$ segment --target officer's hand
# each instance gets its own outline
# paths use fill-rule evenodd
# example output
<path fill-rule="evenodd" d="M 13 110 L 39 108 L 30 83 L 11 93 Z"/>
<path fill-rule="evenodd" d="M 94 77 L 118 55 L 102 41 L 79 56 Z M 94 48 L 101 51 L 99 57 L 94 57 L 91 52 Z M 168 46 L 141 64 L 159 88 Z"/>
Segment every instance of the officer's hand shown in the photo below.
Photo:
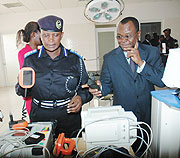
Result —
<path fill-rule="evenodd" d="M 89 92 L 95 96 L 97 97 L 101 97 L 102 96 L 101 89 L 99 92 L 98 89 L 93 89 L 88 86 L 88 84 L 84 84 L 83 86 L 82 84 L 82 88 L 89 88 Z M 101 87 L 101 83 L 98 79 L 96 82 L 99 87 Z"/>
<path fill-rule="evenodd" d="M 67 113 L 75 113 L 79 111 L 80 111 L 82 105 L 82 101 L 81 97 L 77 95 L 78 96 L 73 97 L 69 104 L 68 103 L 67 109 Z"/>

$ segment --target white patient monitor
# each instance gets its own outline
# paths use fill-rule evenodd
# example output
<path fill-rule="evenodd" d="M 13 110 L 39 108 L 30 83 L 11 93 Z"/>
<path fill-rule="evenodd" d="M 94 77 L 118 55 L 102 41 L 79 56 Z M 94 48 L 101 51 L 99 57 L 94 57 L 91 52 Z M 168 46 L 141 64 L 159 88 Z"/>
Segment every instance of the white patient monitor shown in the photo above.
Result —
<path fill-rule="evenodd" d="M 178 88 L 180 88 L 180 48 L 175 48 L 173 49 L 169 49 L 169 54 L 167 60 L 166 66 L 164 72 L 162 80 L 165 84 L 168 87 L 175 88 L 173 87 Z"/>
<path fill-rule="evenodd" d="M 85 127 L 85 133 L 86 145 L 87 149 L 94 146 L 99 145 L 106 146 L 113 145 L 126 148 L 128 150 L 130 146 L 136 139 L 137 138 L 131 138 L 137 136 L 137 129 L 134 128 L 135 129 L 130 130 L 137 121 L 137 119 L 133 112 L 129 111 L 124 111 L 124 109 L 120 106 L 111 106 L 107 107 L 103 107 L 89 108 L 88 111 L 83 111 L 82 114 L 82 126 Z"/>

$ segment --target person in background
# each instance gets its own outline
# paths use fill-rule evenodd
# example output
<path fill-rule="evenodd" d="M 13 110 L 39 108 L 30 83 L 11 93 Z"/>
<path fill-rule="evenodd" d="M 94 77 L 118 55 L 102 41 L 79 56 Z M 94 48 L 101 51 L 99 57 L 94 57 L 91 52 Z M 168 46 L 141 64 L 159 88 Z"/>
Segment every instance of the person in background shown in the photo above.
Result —
<path fill-rule="evenodd" d="M 35 49 L 38 49 L 38 46 L 41 46 L 42 44 L 40 37 L 40 30 L 39 26 L 37 22 L 32 21 L 28 23 L 27 23 L 24 29 L 22 29 L 17 32 L 16 39 L 16 43 L 17 49 L 21 43 L 24 42 L 26 43 L 25 47 L 21 49 L 18 53 L 18 58 L 20 69 L 21 69 L 23 64 L 24 58 L 24 56 L 26 53 Z"/>
<path fill-rule="evenodd" d="M 178 40 L 172 37 L 171 36 L 171 29 L 169 28 L 165 29 L 163 32 L 165 37 L 163 41 L 162 42 L 162 43 L 166 43 L 166 53 L 169 53 L 169 49 L 176 48 L 178 48 L 179 44 L 178 46 Z"/>
<path fill-rule="evenodd" d="M 145 40 L 141 43 L 144 44 L 151 45 L 150 41 L 151 39 L 151 37 L 149 33 L 148 32 L 145 36 Z"/>
<path fill-rule="evenodd" d="M 89 91 L 95 96 L 100 97 L 105 96 L 110 93 L 113 93 L 113 106 L 120 105 L 127 111 L 132 111 L 136 116 L 138 121 L 142 121 L 150 125 L 151 123 L 151 96 L 150 92 L 155 90 L 155 85 L 159 87 L 163 87 L 165 86 L 161 79 L 164 71 L 164 67 L 160 56 L 160 52 L 158 48 L 147 45 L 142 44 L 138 42 L 141 32 L 139 29 L 139 24 L 138 20 L 134 17 L 126 17 L 120 21 L 117 30 L 117 39 L 119 46 L 113 50 L 108 53 L 104 55 L 104 59 L 100 79 L 97 83 L 101 88 L 101 90 L 89 88 Z M 137 139 L 137 141 L 133 144 L 133 148 L 134 152 L 135 152 L 140 143 L 141 139 Z M 87 85 L 83 85 L 83 87 L 87 87 Z M 145 144 L 143 149 L 147 147 Z"/>
<path fill-rule="evenodd" d="M 92 99 L 92 95 L 87 88 L 82 89 L 81 85 L 86 83 L 88 80 L 88 76 L 82 57 L 68 49 L 65 48 L 61 43 L 62 38 L 64 33 L 63 30 L 63 20 L 59 17 L 53 15 L 49 15 L 39 19 L 38 21 L 41 31 L 41 38 L 43 45 L 39 50 L 33 51 L 30 53 L 25 54 L 25 58 L 24 62 L 23 67 L 30 67 L 34 69 L 35 73 L 35 84 L 28 92 L 28 96 L 32 96 L 31 109 L 30 116 L 31 122 L 52 121 L 57 121 L 57 125 L 55 129 L 56 137 L 61 133 L 64 132 L 66 137 L 75 137 L 78 131 L 81 127 L 81 114 L 82 105 L 88 102 Z M 17 84 L 16 87 L 16 93 L 19 95 L 24 95 L 24 89 Z"/>
<path fill-rule="evenodd" d="M 26 24 L 25 28 L 18 31 L 16 37 L 16 44 L 17 48 L 24 42 L 26 43 L 25 47 L 21 49 L 18 53 L 18 59 L 20 68 L 21 70 L 24 60 L 24 56 L 26 53 L 31 51 L 35 49 L 38 49 L 38 46 L 41 46 L 42 44 L 40 37 L 40 30 L 39 26 L 37 22 L 31 21 Z M 31 98 L 26 98 L 26 108 L 28 115 L 30 115 L 31 103 Z"/>
<path fill-rule="evenodd" d="M 150 41 L 152 46 L 153 46 L 157 47 L 159 44 L 159 35 L 158 37 L 157 33 L 153 33 L 153 37 Z"/>
<path fill-rule="evenodd" d="M 166 48 L 163 48 L 163 44 L 162 44 L 165 37 L 163 36 L 165 35 L 160 35 L 159 39 L 158 43 L 159 42 L 158 48 L 159 48 L 161 53 L 160 54 L 162 61 L 164 65 L 164 67 L 165 67 L 167 60 L 168 54 L 166 52 Z"/>
<path fill-rule="evenodd" d="M 159 39 L 158 43 L 159 41 L 159 45 L 162 49 L 161 43 L 162 45 L 162 42 L 164 39 L 165 38 L 164 35 L 160 35 Z"/>

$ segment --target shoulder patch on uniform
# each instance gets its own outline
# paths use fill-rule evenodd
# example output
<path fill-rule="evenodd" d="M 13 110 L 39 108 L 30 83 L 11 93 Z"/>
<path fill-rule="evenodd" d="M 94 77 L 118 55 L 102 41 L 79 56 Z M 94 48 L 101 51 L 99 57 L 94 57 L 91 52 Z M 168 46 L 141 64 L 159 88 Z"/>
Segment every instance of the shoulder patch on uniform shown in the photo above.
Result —
<path fill-rule="evenodd" d="M 78 52 L 70 50 L 70 53 L 72 53 L 76 55 L 80 58 L 82 58 L 82 56 L 76 53 Z"/>
<path fill-rule="evenodd" d="M 38 52 L 37 49 L 35 49 L 31 51 L 26 53 L 24 56 L 24 58 L 28 58 L 27 57 Z"/>

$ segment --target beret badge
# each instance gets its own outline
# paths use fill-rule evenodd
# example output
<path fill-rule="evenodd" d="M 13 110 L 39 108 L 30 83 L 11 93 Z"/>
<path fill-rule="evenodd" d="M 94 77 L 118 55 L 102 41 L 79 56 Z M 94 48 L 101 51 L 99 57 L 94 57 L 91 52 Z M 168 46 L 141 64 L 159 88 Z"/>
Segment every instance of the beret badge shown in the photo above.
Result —
<path fill-rule="evenodd" d="M 56 22 L 56 27 L 57 29 L 61 29 L 61 22 L 62 21 L 58 20 Z"/>

